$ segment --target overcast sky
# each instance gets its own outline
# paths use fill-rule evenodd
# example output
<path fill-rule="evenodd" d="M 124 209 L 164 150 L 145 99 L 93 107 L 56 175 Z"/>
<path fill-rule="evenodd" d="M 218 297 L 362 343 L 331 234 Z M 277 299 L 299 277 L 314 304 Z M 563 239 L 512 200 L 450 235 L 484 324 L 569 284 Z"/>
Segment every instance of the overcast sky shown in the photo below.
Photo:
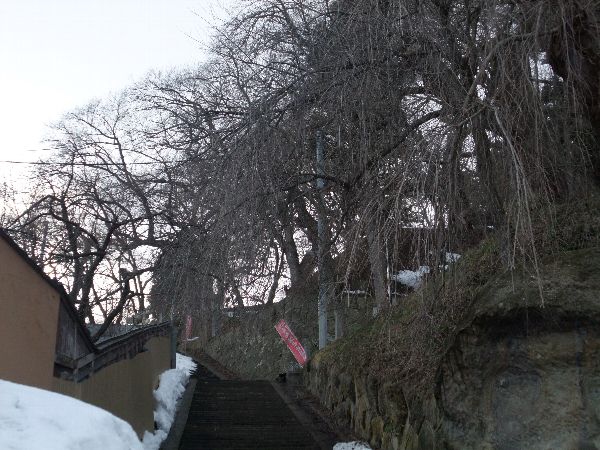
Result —
<path fill-rule="evenodd" d="M 150 70 L 162 70 L 196 63 L 205 58 L 204 47 L 214 25 L 227 16 L 227 10 L 235 0 L 0 0 L 0 160 L 34 161 L 43 153 L 36 151 L 44 146 L 40 143 L 47 131 L 47 125 L 60 119 L 63 114 L 96 98 L 102 98 L 140 79 Z M 0 162 L 0 174 L 13 173 L 18 166 Z"/>

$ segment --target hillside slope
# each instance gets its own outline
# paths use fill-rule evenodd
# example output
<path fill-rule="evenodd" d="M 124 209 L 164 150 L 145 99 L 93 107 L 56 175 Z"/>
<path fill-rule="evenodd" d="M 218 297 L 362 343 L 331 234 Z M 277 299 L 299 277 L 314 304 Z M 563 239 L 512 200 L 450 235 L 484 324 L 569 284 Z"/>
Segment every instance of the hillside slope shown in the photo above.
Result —
<path fill-rule="evenodd" d="M 551 251 L 541 255 L 537 271 L 525 263 L 510 271 L 503 269 L 501 246 L 491 239 L 465 256 L 455 268 L 457 274 L 431 282 L 427 288 L 415 294 L 400 308 L 372 323 L 350 338 L 332 345 L 316 355 L 307 370 L 308 387 L 342 421 L 350 425 L 376 449 L 509 449 L 600 448 L 600 247 L 598 243 L 598 219 L 586 220 L 581 215 L 568 226 L 540 231 L 539 241 L 554 239 L 556 244 Z"/>

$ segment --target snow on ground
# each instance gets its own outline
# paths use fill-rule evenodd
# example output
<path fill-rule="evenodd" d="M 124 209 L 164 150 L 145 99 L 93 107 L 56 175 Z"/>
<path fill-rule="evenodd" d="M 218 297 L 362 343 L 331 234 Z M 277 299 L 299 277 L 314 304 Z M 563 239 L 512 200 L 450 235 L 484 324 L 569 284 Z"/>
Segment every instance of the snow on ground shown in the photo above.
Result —
<path fill-rule="evenodd" d="M 446 262 L 449 263 L 453 263 L 458 261 L 458 260 L 461 256 L 460 254 L 447 252 L 446 255 Z"/>
<path fill-rule="evenodd" d="M 419 287 L 422 281 L 422 277 L 430 272 L 430 268 L 427 266 L 420 266 L 416 271 L 406 270 L 402 270 L 391 276 L 392 280 L 408 286 L 415 289 Z"/>
<path fill-rule="evenodd" d="M 333 450 L 371 450 L 371 447 L 367 445 L 367 444 L 363 442 L 353 441 L 354 442 L 341 443 L 337 443 L 333 448 Z"/>
<path fill-rule="evenodd" d="M 156 401 L 156 408 L 154 412 L 154 418 L 159 428 L 153 433 L 146 431 L 143 438 L 144 450 L 158 450 L 162 442 L 167 436 L 172 425 L 179 400 L 183 394 L 186 386 L 192 373 L 196 369 L 196 365 L 191 358 L 178 353 L 176 356 L 176 368 L 165 371 L 160 375 L 159 386 L 154 392 L 154 396 Z"/>
<path fill-rule="evenodd" d="M 34 449 L 57 450 L 71 449 L 100 450 L 142 450 L 142 446 L 135 432 L 129 424 L 102 409 L 73 398 L 45 390 L 0 380 L 0 448 L 4 450 L 30 450 Z"/>
<path fill-rule="evenodd" d="M 422 282 L 422 279 L 425 275 L 430 273 L 430 266 L 420 266 L 416 271 L 408 270 L 401 270 L 395 274 L 391 275 L 391 280 L 405 285 L 414 289 L 419 288 Z M 446 264 L 440 266 L 440 269 L 448 270 L 450 264 L 457 262 L 462 255 L 448 252 L 445 255 L 445 260 Z"/>
<path fill-rule="evenodd" d="M 195 371 L 197 367 L 196 363 L 193 362 L 192 358 L 178 353 L 176 355 L 176 368 L 184 370 L 187 374 L 189 380 L 189 376 Z"/>
<path fill-rule="evenodd" d="M 159 387 L 153 392 L 156 400 L 155 420 L 160 428 L 153 433 L 145 432 L 143 442 L 139 440 L 136 433 L 128 423 L 100 408 L 70 397 L 44 390 L 0 380 L 0 450 L 30 450 L 34 449 L 57 450 L 158 450 L 162 442 L 167 436 L 174 419 L 178 401 L 183 393 L 196 364 L 189 357 L 177 354 L 176 368 L 165 371 L 160 376 Z"/>

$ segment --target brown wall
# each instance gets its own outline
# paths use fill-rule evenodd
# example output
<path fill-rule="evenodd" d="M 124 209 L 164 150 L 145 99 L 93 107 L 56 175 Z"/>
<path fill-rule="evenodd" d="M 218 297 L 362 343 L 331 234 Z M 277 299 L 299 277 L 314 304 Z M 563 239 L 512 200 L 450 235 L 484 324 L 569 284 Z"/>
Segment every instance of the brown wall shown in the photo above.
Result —
<path fill-rule="evenodd" d="M 141 437 L 145 430 L 152 431 L 154 423 L 153 412 L 155 405 L 153 390 L 157 387 L 159 374 L 170 368 L 170 354 L 171 348 L 170 337 L 154 337 L 147 342 L 145 347 L 147 351 L 138 354 L 134 358 L 117 362 L 102 369 L 85 380 L 77 383 L 54 378 L 54 391 L 74 397 L 102 408 L 127 421 Z"/>
<path fill-rule="evenodd" d="M 46 389 L 51 389 L 53 382 L 53 373 L 58 314 L 60 300 L 59 293 L 28 265 L 4 240 L 0 239 L 0 379 L 3 379 Z"/>
<path fill-rule="evenodd" d="M 129 422 L 141 437 L 145 430 L 153 431 L 153 414 L 154 406 L 153 390 L 157 387 L 159 374 L 171 367 L 171 346 L 170 337 L 155 337 L 148 340 L 143 351 L 132 358 L 120 361 L 103 368 L 78 384 L 53 377 L 60 301 L 60 294 L 21 257 L 4 239 L 0 239 L 0 378 L 53 391 L 74 397 L 102 408 Z"/>

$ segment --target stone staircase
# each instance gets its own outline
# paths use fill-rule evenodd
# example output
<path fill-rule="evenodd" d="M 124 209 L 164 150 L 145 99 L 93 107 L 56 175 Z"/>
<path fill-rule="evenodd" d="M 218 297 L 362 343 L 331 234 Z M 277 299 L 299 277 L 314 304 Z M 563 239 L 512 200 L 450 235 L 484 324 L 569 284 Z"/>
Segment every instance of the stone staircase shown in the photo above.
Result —
<path fill-rule="evenodd" d="M 197 382 L 187 420 L 179 446 L 180 450 L 215 450 L 244 449 L 277 450 L 319 450 L 324 447 L 318 444 L 307 429 L 300 423 L 269 381 L 222 380 L 199 364 L 195 375 Z"/>

